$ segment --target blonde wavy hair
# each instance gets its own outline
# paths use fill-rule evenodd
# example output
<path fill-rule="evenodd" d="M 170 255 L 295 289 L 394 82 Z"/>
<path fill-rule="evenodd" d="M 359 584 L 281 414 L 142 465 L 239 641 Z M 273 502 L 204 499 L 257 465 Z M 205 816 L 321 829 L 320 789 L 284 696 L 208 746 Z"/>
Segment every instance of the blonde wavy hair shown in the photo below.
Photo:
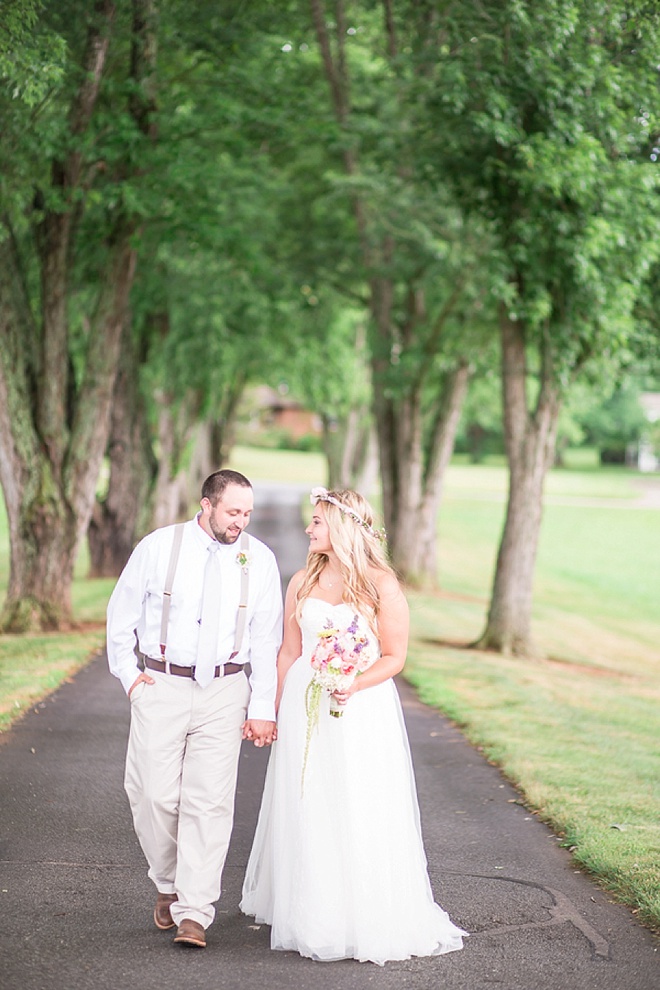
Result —
<path fill-rule="evenodd" d="M 395 574 L 387 560 L 383 544 L 379 538 L 331 502 L 320 499 L 315 506 L 315 510 L 321 506 L 328 524 L 330 541 L 339 562 L 340 571 L 344 584 L 343 601 L 354 606 L 368 621 L 376 635 L 380 608 L 380 600 L 377 587 L 369 573 L 371 568 Z M 295 618 L 300 622 L 303 603 L 310 595 L 329 559 L 327 553 L 309 550 L 305 572 L 296 594 Z M 350 490 L 332 490 L 328 495 L 355 512 L 371 529 L 375 531 L 373 510 L 367 501 L 357 492 Z"/>

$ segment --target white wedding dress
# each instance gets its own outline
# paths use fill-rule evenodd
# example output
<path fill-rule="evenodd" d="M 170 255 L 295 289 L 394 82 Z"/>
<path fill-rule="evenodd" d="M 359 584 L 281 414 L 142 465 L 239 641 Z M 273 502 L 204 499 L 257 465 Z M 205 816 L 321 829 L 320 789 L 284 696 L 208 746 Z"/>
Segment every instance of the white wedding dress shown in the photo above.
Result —
<path fill-rule="evenodd" d="M 317 598 L 308 598 L 302 607 L 302 655 L 287 673 L 278 719 L 278 739 L 272 748 L 258 823 L 244 883 L 240 910 L 271 926 L 271 948 L 295 951 L 314 960 L 327 961 L 349 958 L 376 963 L 444 953 L 462 948 L 462 932 L 433 900 L 422 841 L 417 797 L 408 741 L 398 694 L 392 679 L 354 694 L 339 719 L 329 716 L 329 694 L 323 692 L 318 726 L 311 735 L 304 780 L 302 776 L 307 726 L 305 691 L 313 673 L 309 660 L 326 619 L 348 627 L 356 611 L 346 603 L 333 606 Z M 359 618 L 363 629 L 368 632 L 366 620 Z"/>

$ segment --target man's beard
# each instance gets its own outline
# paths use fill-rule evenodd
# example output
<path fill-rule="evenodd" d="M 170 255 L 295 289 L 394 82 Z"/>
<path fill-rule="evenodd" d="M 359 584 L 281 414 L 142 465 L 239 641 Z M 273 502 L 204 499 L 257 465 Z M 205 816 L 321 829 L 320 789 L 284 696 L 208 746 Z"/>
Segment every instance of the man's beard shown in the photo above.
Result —
<path fill-rule="evenodd" d="M 235 534 L 231 534 L 228 530 L 222 531 L 217 529 L 211 524 L 211 528 L 216 541 L 224 545 L 230 545 L 236 542 L 240 535 L 240 531 Z"/>

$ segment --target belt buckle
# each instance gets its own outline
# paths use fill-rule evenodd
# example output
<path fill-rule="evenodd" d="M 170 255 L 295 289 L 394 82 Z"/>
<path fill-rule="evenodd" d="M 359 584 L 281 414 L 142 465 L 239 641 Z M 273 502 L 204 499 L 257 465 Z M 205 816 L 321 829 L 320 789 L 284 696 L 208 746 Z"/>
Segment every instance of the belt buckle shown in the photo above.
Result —
<path fill-rule="evenodd" d="M 218 675 L 217 675 L 220 679 L 227 675 L 225 675 L 225 664 L 219 664 L 217 668 L 218 670 Z"/>

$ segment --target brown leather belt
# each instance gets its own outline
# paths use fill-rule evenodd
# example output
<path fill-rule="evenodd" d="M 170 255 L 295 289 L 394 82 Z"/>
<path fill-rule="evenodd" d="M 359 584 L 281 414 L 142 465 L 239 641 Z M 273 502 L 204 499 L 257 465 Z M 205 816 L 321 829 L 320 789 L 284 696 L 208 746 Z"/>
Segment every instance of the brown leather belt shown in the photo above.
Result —
<path fill-rule="evenodd" d="M 144 661 L 145 667 L 156 671 L 163 672 L 182 677 L 194 678 L 195 666 L 182 666 L 165 662 L 161 660 L 157 660 L 150 657 L 144 657 Z M 232 674 L 237 673 L 243 670 L 243 665 L 234 663 L 225 663 L 215 667 L 214 677 L 220 677 Z"/>

